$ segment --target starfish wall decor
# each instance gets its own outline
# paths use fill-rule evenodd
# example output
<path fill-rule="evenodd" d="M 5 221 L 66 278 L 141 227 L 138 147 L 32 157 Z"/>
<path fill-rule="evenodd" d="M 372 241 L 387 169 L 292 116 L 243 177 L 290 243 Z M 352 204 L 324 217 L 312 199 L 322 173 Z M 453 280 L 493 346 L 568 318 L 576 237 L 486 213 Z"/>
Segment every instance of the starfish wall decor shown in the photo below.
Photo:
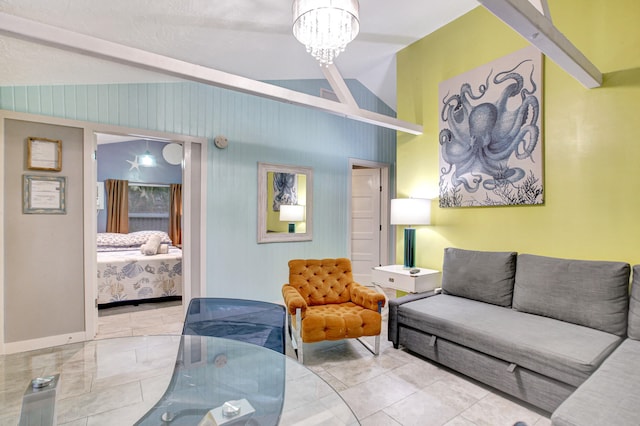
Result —
<path fill-rule="evenodd" d="M 131 166 L 129 170 L 130 171 L 134 169 L 135 169 L 138 171 L 140 171 L 139 167 L 140 165 L 138 162 L 138 155 L 134 156 L 134 161 L 126 160 Z"/>

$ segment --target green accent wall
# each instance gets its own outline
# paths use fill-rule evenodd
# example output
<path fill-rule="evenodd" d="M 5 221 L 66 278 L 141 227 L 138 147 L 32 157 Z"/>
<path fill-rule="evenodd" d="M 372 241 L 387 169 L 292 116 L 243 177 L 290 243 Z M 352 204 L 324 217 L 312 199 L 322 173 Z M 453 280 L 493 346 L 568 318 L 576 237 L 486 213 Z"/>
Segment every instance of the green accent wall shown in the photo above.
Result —
<path fill-rule="evenodd" d="M 640 153 L 640 48 L 640 2 L 633 0 L 592 0 L 580 2 L 569 0 L 554 0 L 550 4 L 552 21 L 577 48 L 604 73 L 604 84 L 598 89 L 587 89 L 548 58 L 544 58 L 543 127 L 545 203 L 539 206 L 487 207 L 442 209 L 434 198 L 432 207 L 432 226 L 418 227 L 417 265 L 441 270 L 444 248 L 449 246 L 469 249 L 511 251 L 569 258 L 625 261 L 633 264 L 640 263 L 639 237 L 640 185 L 639 163 Z M 438 87 L 439 83 L 527 46 L 527 41 L 482 7 L 479 7 L 398 53 L 398 118 L 423 124 L 425 131 L 421 136 L 398 134 L 397 167 L 397 196 L 422 196 L 436 198 L 438 193 L 439 111 Z M 397 262 L 402 263 L 402 234 L 397 232 Z"/>

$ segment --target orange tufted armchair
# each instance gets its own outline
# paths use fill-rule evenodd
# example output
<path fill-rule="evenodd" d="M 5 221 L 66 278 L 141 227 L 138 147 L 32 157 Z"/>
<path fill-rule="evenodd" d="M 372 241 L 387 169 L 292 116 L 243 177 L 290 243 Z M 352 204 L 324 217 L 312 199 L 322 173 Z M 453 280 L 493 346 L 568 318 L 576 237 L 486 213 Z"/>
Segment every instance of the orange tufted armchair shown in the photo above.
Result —
<path fill-rule="evenodd" d="M 365 336 L 375 336 L 375 348 L 360 340 L 362 344 L 374 354 L 378 355 L 381 329 L 381 310 L 385 302 L 384 295 L 353 281 L 350 259 L 340 258 L 339 259 L 305 260 L 298 259 L 289 261 L 289 282 L 281 288 L 287 310 L 293 346 L 297 350 L 298 360 L 303 363 L 303 343 L 311 343 L 326 340 L 336 340 L 348 338 L 359 338 Z"/>

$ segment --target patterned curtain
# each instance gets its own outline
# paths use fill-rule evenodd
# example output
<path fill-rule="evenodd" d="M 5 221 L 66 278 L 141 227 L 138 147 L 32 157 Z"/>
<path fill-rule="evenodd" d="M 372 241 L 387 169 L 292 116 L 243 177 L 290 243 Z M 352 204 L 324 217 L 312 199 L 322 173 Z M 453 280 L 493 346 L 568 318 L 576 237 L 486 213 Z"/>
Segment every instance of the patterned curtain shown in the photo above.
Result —
<path fill-rule="evenodd" d="M 106 232 L 117 233 L 129 233 L 128 206 L 128 181 L 124 180 L 106 179 L 105 184 L 107 195 L 107 223 Z"/>
<path fill-rule="evenodd" d="M 182 184 L 170 184 L 170 207 L 169 230 L 169 235 L 172 241 L 173 245 L 181 246 L 182 242 L 182 216 L 183 212 L 182 203 Z"/>

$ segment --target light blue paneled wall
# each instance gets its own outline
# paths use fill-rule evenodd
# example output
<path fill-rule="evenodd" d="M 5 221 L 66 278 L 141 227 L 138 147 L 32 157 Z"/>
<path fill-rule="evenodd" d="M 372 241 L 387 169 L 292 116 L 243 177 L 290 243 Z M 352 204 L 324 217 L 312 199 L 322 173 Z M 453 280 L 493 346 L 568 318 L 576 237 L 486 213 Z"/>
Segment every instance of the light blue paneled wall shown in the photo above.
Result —
<path fill-rule="evenodd" d="M 317 111 L 195 83 L 154 84 L 9 87 L 0 87 L 0 107 L 4 109 L 101 123 L 204 137 L 210 141 L 217 135 L 225 135 L 229 141 L 228 149 L 220 150 L 209 142 L 208 161 L 207 228 L 206 232 L 207 254 L 207 296 L 251 298 L 272 301 L 281 301 L 280 288 L 288 279 L 288 259 L 348 256 L 348 211 L 349 159 L 353 158 L 390 164 L 395 177 L 396 132 Z M 308 242 L 257 244 L 257 162 L 263 162 L 312 167 L 314 171 L 314 219 L 313 240 Z M 363 108 L 390 115 L 395 114 L 357 81 L 347 81 L 357 102 Z M 318 95 L 320 87 L 329 88 L 325 81 L 318 80 L 273 83 Z"/>

